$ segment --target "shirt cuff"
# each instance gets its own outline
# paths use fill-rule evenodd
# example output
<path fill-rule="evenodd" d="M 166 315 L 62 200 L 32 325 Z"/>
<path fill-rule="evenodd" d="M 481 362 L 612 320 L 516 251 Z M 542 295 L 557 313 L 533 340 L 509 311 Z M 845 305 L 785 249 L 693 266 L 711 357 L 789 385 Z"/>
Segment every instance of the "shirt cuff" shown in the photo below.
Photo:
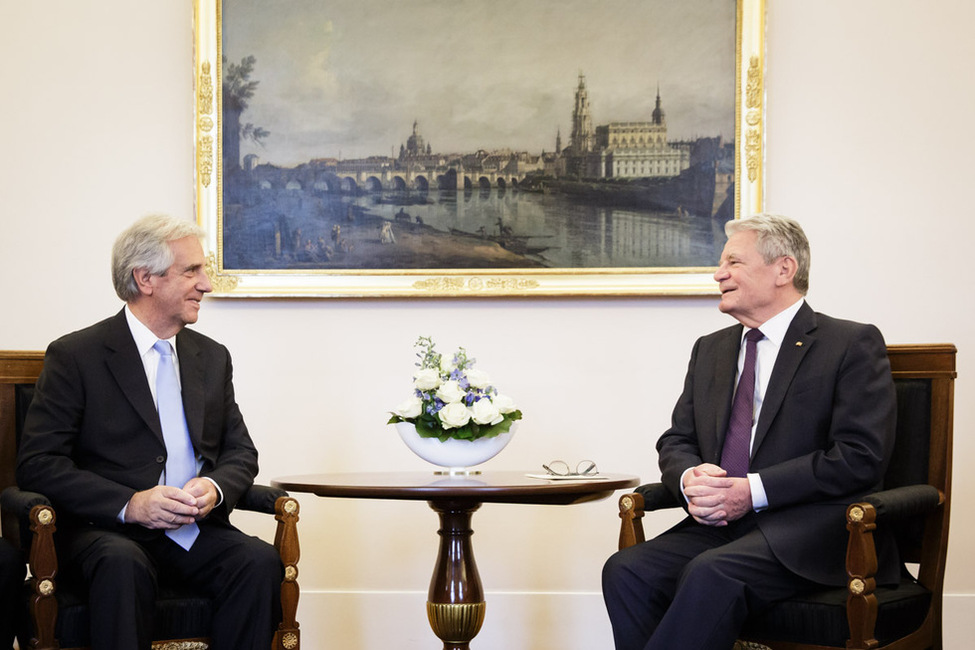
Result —
<path fill-rule="evenodd" d="M 221 489 L 218 483 L 213 479 L 209 477 L 205 476 L 200 478 L 202 478 L 212 483 L 215 487 L 218 493 L 218 499 L 214 506 L 215 507 L 219 506 L 223 501 L 224 497 Z"/>
<path fill-rule="evenodd" d="M 749 482 L 752 500 L 752 507 L 755 512 L 760 512 L 768 507 L 768 500 L 761 477 L 758 473 L 750 473 L 746 475 Z"/>
<path fill-rule="evenodd" d="M 689 504 L 689 500 L 684 493 L 684 482 L 683 480 L 687 473 L 693 470 L 695 467 L 690 467 L 681 474 L 679 481 L 679 487 L 686 504 Z"/>

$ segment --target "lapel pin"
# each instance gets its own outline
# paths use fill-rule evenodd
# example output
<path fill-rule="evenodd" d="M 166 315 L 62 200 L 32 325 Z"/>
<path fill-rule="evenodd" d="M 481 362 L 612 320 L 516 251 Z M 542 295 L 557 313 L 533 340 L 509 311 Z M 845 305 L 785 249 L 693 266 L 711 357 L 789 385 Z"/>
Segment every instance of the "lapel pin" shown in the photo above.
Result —
<path fill-rule="evenodd" d="M 796 347 L 801 347 L 803 346 L 803 342 L 801 341 L 797 341 L 795 344 Z"/>

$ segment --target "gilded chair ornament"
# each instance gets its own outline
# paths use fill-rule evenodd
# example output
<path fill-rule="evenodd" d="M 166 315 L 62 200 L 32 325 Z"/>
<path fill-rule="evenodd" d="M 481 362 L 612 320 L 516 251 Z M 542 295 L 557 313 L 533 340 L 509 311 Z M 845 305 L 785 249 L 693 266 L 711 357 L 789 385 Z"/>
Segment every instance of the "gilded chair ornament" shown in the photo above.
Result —
<path fill-rule="evenodd" d="M 198 641 L 163 641 L 165 642 L 153 643 L 151 647 L 153 650 L 208 650 L 209 646 L 207 643 Z"/>

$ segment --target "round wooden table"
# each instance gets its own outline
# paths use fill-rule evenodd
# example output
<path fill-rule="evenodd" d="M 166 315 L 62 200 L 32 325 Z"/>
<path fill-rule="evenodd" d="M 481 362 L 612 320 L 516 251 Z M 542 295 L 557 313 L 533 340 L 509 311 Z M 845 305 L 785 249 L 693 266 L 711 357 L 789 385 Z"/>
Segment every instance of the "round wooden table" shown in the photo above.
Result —
<path fill-rule="evenodd" d="M 427 613 L 432 630 L 443 642 L 443 650 L 466 650 L 483 623 L 486 604 L 471 545 L 471 515 L 484 503 L 510 503 L 552 505 L 568 505 L 607 498 L 616 490 L 638 486 L 639 478 L 631 475 L 603 474 L 601 479 L 585 480 L 545 480 L 528 477 L 525 472 L 486 472 L 477 474 L 461 475 L 442 475 L 431 472 L 385 473 L 332 473 L 282 477 L 271 481 L 272 485 L 294 492 L 305 492 L 325 497 L 412 500 L 425 500 L 440 517 L 440 549 L 428 592 Z"/>

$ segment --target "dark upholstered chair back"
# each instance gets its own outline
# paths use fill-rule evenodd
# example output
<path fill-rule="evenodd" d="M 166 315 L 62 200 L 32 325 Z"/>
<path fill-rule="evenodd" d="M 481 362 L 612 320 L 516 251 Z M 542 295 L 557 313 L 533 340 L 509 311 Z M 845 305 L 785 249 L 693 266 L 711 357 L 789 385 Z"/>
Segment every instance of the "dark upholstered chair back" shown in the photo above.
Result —
<path fill-rule="evenodd" d="M 16 445 L 19 450 L 19 448 L 27 411 L 33 398 L 34 388 L 34 384 L 17 384 L 15 387 L 15 423 Z"/>
<path fill-rule="evenodd" d="M 884 480 L 884 490 L 928 483 L 930 448 L 931 393 L 932 385 L 930 379 L 903 378 L 894 380 L 897 396 L 897 431 L 893 457 Z M 917 562 L 923 538 L 923 522 L 919 520 L 910 520 L 896 524 L 898 546 L 906 562 Z"/>
<path fill-rule="evenodd" d="M 43 367 L 43 353 L 34 351 L 0 351 L 0 492 L 15 485 L 16 457 L 27 409 L 33 396 L 34 385 Z M 20 545 L 19 525 L 15 517 L 11 518 L 5 512 L 2 526 L 3 536 Z"/>

